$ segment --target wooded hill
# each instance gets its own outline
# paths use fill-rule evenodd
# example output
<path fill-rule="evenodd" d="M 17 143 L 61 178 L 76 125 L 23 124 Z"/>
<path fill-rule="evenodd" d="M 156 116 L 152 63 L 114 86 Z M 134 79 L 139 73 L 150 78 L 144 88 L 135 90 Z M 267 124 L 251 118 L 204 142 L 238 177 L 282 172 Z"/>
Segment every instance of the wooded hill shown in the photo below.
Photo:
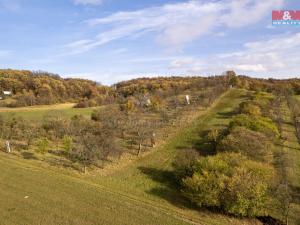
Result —
<path fill-rule="evenodd" d="M 101 101 L 96 97 L 105 96 L 109 93 L 110 88 L 89 80 L 79 79 L 64 79 L 57 75 L 45 72 L 35 72 L 24 70 L 0 70 L 0 88 L 1 94 L 5 91 L 10 91 L 12 94 L 13 101 L 3 102 L 2 106 L 18 107 L 23 106 L 44 105 L 67 102 L 77 102 L 81 99 L 89 99 L 93 98 L 96 100 Z"/>
<path fill-rule="evenodd" d="M 1 101 L 11 100 L 10 106 L 17 106 L 31 96 L 34 104 L 51 104 L 56 102 L 77 101 L 77 107 L 87 107 L 104 104 L 105 106 L 90 109 L 90 113 L 85 115 L 83 111 L 66 116 L 56 111 L 50 111 L 33 122 L 24 116 L 21 110 L 18 114 L 4 113 L 0 114 L 0 150 L 6 153 L 4 158 L 13 157 L 28 160 L 40 161 L 39 163 L 78 171 L 88 176 L 90 172 L 99 172 L 100 168 L 110 173 L 117 172 L 108 181 L 99 177 L 110 190 L 119 185 L 123 191 L 124 186 L 132 188 L 134 194 L 156 198 L 165 204 L 165 198 L 171 199 L 172 208 L 185 202 L 192 208 L 207 216 L 207 210 L 222 216 L 229 215 L 239 217 L 266 219 L 276 222 L 268 224 L 287 224 L 290 219 L 294 224 L 298 224 L 300 212 L 299 202 L 300 172 L 299 167 L 300 119 L 299 96 L 300 79 L 278 80 L 255 79 L 244 76 L 236 76 L 233 71 L 228 71 L 224 76 L 196 77 L 144 78 L 121 82 L 111 87 L 102 86 L 92 81 L 76 79 L 63 79 L 56 75 L 19 71 L 13 72 L 9 70 L 11 74 L 3 74 L 1 81 L 3 91 L 11 91 L 12 95 Z M 127 162 L 128 156 L 133 160 L 130 169 L 114 168 L 118 163 Z M 28 112 L 40 107 L 27 107 Z M 46 103 L 39 100 L 54 98 Z M 226 224 L 212 222 L 200 224 Z M 169 224 L 167 223 L 149 223 L 153 224 Z"/>
<path fill-rule="evenodd" d="M 300 79 L 274 80 L 276 79 L 258 79 L 245 76 L 236 76 L 233 71 L 227 71 L 224 76 L 198 77 L 200 76 L 190 77 L 170 77 L 142 78 L 119 82 L 111 87 L 102 85 L 96 82 L 90 80 L 69 78 L 65 79 L 56 74 L 39 71 L 17 70 L 5 69 L 7 70 L 0 70 L 0 93 L 3 99 L 10 99 L 5 101 L 0 101 L 0 106 L 13 107 L 17 107 L 39 105 L 48 105 L 58 103 L 72 102 L 78 103 L 77 107 L 81 108 L 99 106 L 116 102 L 126 105 L 141 105 L 145 99 L 150 99 L 154 102 L 158 103 L 167 97 L 179 95 L 179 93 L 196 91 L 204 88 L 220 86 L 221 87 L 227 87 L 232 86 L 249 90 L 273 92 L 277 89 L 283 89 L 292 91 L 296 94 L 300 94 Z M 11 96 L 7 96 L 2 93 L 5 91 L 11 92 Z"/>

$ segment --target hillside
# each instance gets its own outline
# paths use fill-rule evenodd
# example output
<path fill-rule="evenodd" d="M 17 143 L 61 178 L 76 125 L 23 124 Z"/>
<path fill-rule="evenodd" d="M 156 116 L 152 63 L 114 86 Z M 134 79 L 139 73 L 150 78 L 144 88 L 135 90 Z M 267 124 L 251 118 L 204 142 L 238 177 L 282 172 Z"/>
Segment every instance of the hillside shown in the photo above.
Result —
<path fill-rule="evenodd" d="M 0 165 L 3 171 L 0 177 L 0 199 L 6 200 L 0 203 L 0 208 L 4 213 L 1 219 L 7 225 L 25 222 L 29 224 L 205 224 L 263 224 L 297 224 L 300 218 L 299 189 L 300 110 L 299 105 L 299 80 L 267 80 L 238 76 L 231 70 L 226 75 L 206 78 L 198 77 L 144 78 L 121 82 L 110 88 L 85 80 L 64 79 L 48 74 L 30 74 L 23 77 L 15 71 L 2 77 L 2 84 L 18 82 L 29 90 L 12 89 L 12 95 L 1 101 L 10 101 L 10 107 L 0 107 Z M 65 97 L 43 105 L 11 107 L 30 92 L 37 100 L 41 97 L 39 90 L 26 85 L 32 82 L 50 86 L 52 92 L 59 83 L 72 91 Z M 71 97 L 77 85 L 82 85 L 82 92 L 96 88 L 99 92 L 94 95 L 86 96 L 81 94 Z M 97 103 L 96 99 L 107 99 Z"/>
<path fill-rule="evenodd" d="M 110 88 L 89 80 L 79 79 L 63 79 L 58 75 L 40 71 L 36 72 L 21 70 L 0 70 L 0 92 L 3 99 L 8 99 L 11 101 L 0 101 L 1 106 L 19 107 L 23 106 L 44 105 L 69 102 L 78 102 L 84 99 L 89 99 L 93 98 L 95 101 L 95 105 L 105 104 L 107 94 L 109 95 Z M 3 94 L 3 91 L 7 91 L 11 93 L 10 95 Z"/>
<path fill-rule="evenodd" d="M 2 213 L 1 220 L 5 225 L 16 224 L 22 221 L 31 224 L 152 224 L 258 224 L 254 221 L 240 220 L 204 211 L 197 212 L 186 207 L 177 191 L 170 189 L 167 175 L 170 168 L 171 162 L 176 153 L 178 147 L 192 145 L 200 129 L 207 129 L 213 126 L 221 126 L 228 124 L 228 119 L 219 116 L 232 111 L 242 100 L 243 92 L 233 91 L 220 99 L 207 111 L 198 112 L 190 124 L 177 129 L 163 145 L 159 146 L 149 154 L 128 164 L 124 163 L 112 170 L 109 176 L 92 174 L 84 176 L 67 170 L 48 166 L 46 161 L 39 162 L 34 158 L 22 159 L 12 155 L 1 153 L 0 165 L 3 170 L 1 174 L 1 191 L 0 198 L 6 200 L 1 202 L 0 206 Z"/>

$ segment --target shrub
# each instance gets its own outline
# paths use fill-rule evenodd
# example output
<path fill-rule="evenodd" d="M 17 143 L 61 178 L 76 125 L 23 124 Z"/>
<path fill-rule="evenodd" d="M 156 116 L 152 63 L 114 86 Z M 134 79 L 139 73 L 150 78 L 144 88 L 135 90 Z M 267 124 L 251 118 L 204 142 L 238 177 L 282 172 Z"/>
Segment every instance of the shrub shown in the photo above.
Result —
<path fill-rule="evenodd" d="M 83 100 L 83 101 L 78 102 L 74 107 L 75 108 L 88 108 L 89 106 L 88 101 Z"/>
<path fill-rule="evenodd" d="M 180 180 L 185 177 L 190 176 L 193 174 L 193 170 L 195 165 L 198 159 L 199 155 L 199 154 L 196 150 L 192 149 L 184 149 L 186 150 L 181 150 L 179 154 L 176 157 L 173 163 L 173 166 L 175 170 L 175 175 L 178 181 L 182 181 Z"/>
<path fill-rule="evenodd" d="M 38 140 L 38 145 L 37 143 L 38 151 L 39 153 L 44 154 L 45 154 L 48 149 L 49 145 L 49 142 L 47 138 L 42 138 Z"/>
<path fill-rule="evenodd" d="M 63 149 L 68 153 L 70 153 L 72 151 L 73 145 L 73 141 L 71 136 L 69 136 L 65 135 L 63 138 L 62 143 L 63 141 Z"/>
<path fill-rule="evenodd" d="M 127 103 L 121 104 L 120 105 L 120 110 L 122 111 L 129 112 L 133 112 L 137 110 L 137 107 L 135 103 L 134 99 L 129 99 L 125 102 Z"/>
<path fill-rule="evenodd" d="M 199 160 L 194 167 L 193 174 L 191 177 L 187 177 L 183 179 L 183 192 L 186 197 L 199 206 L 216 207 L 223 210 L 228 213 L 238 216 L 245 216 L 252 217 L 262 215 L 266 206 L 267 192 L 270 186 L 274 173 L 273 168 L 260 163 L 248 160 L 240 154 L 232 153 L 222 153 L 214 156 L 210 156 Z"/>
<path fill-rule="evenodd" d="M 207 157 L 202 159 L 197 162 L 193 169 L 193 176 L 189 177 L 183 179 L 183 184 L 184 188 L 183 192 L 186 197 L 199 206 L 217 207 L 221 207 L 222 193 L 224 192 L 226 183 L 229 178 L 230 173 L 230 168 L 229 164 L 220 157 L 216 156 L 217 157 Z"/>
<path fill-rule="evenodd" d="M 259 116 L 261 115 L 261 111 L 260 107 L 252 103 L 248 102 L 243 102 L 242 104 L 241 102 L 239 109 L 240 107 L 240 113 L 241 113 L 254 116 Z"/>
<path fill-rule="evenodd" d="M 242 216 L 253 217 L 263 215 L 266 207 L 267 195 L 268 190 L 271 184 L 271 180 L 274 174 L 273 169 L 263 164 L 247 160 L 249 161 L 241 162 L 240 166 L 236 168 L 233 174 L 228 181 L 226 186 L 226 190 L 223 197 L 223 206 L 225 211 L 231 214 L 238 216 Z"/>
<path fill-rule="evenodd" d="M 218 148 L 219 151 L 229 151 L 238 152 L 243 154 L 247 156 L 251 159 L 262 161 L 269 161 L 271 160 L 273 145 L 263 133 L 258 132 L 247 129 L 243 127 L 236 127 L 231 130 L 230 134 L 228 135 L 219 143 Z"/>
<path fill-rule="evenodd" d="M 277 127 L 274 122 L 270 119 L 266 117 L 258 116 L 260 117 L 253 117 L 245 114 L 241 114 L 237 116 L 229 123 L 229 128 L 232 129 L 236 127 L 241 126 L 251 130 L 264 133 L 266 136 L 279 137 L 279 132 Z"/>

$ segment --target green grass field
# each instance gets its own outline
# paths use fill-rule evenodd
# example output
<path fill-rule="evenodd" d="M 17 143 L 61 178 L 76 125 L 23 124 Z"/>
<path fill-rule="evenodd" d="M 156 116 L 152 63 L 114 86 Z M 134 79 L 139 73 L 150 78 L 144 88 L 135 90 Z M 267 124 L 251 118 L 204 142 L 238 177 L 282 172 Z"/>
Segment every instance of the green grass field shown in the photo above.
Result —
<path fill-rule="evenodd" d="M 63 225 L 72 224 L 80 225 L 87 224 L 95 225 L 100 224 L 150 224 L 197 224 L 218 225 L 261 224 L 255 220 L 241 220 L 214 213 L 201 209 L 195 210 L 182 198 L 178 190 L 174 189 L 171 182 L 172 170 L 171 164 L 174 158 L 181 149 L 194 147 L 205 153 L 205 149 L 201 149 L 201 141 L 200 134 L 215 127 L 224 127 L 229 123 L 232 111 L 245 99 L 245 91 L 239 90 L 231 90 L 224 95 L 211 107 L 206 111 L 197 112 L 198 116 L 189 124 L 182 124 L 174 127 L 169 136 L 164 143 L 151 151 L 129 162 L 123 159 L 116 166 L 100 171 L 93 171 L 86 175 L 71 170 L 50 166 L 42 161 L 31 159 L 27 160 L 16 156 L 0 153 L 0 165 L 1 169 L 0 178 L 0 224 L 11 225 L 28 224 L 32 225 L 45 224 L 50 225 L 59 224 Z M 30 118 L 36 119 L 35 113 L 29 110 Z M 67 111 L 72 109 L 66 108 L 57 110 Z M 39 113 L 48 111 L 46 109 L 38 112 Z"/>
<path fill-rule="evenodd" d="M 300 225 L 300 173 L 300 145 L 296 136 L 296 132 L 295 128 L 293 124 L 292 116 L 286 100 L 284 100 L 281 106 L 281 114 L 282 122 L 281 139 L 280 143 L 276 143 L 275 162 L 275 168 L 277 168 L 278 175 L 287 178 L 288 183 L 291 188 L 292 202 L 290 206 L 289 214 L 288 218 L 289 224 L 296 225 Z M 271 205 L 269 211 L 274 217 L 283 221 L 286 219 L 282 216 L 282 212 L 278 211 L 278 208 Z M 284 169 L 282 171 L 282 164 L 278 163 L 283 160 Z M 279 209 L 281 208 L 279 205 Z"/>
<path fill-rule="evenodd" d="M 14 116 L 17 117 L 21 117 L 28 120 L 34 121 L 38 121 L 42 119 L 45 115 L 55 113 L 70 118 L 75 115 L 79 115 L 77 114 L 83 115 L 89 117 L 93 111 L 100 107 L 88 108 L 73 108 L 75 104 L 71 103 L 66 103 L 64 104 L 51 105 L 39 106 L 28 107 L 14 108 L 0 107 L 0 115 L 4 117 L 5 118 L 9 118 Z"/>

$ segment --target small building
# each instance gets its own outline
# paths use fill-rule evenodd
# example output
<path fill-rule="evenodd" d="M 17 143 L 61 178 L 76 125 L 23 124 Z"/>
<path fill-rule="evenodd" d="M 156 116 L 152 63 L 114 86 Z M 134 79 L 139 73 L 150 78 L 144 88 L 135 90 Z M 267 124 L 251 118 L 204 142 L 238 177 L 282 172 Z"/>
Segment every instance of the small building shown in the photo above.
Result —
<path fill-rule="evenodd" d="M 13 93 L 10 91 L 3 91 L 3 94 L 7 96 L 11 95 Z"/>

